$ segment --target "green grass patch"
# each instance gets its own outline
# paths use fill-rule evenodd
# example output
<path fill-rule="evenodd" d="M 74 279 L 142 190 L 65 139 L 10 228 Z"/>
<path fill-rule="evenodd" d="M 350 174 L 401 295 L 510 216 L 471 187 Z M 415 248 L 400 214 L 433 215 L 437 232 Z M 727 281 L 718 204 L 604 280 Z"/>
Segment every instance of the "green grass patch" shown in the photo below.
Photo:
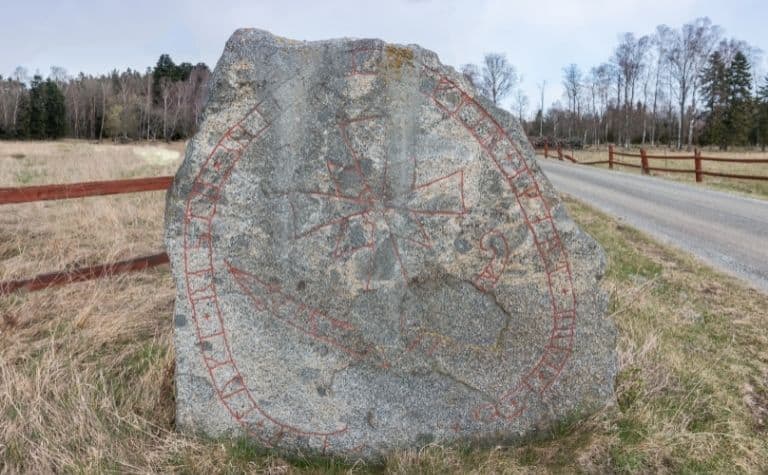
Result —
<path fill-rule="evenodd" d="M 28 185 L 33 183 L 39 181 L 47 175 L 44 171 L 29 168 L 25 168 L 15 174 L 15 178 L 17 183 L 21 185 Z"/>

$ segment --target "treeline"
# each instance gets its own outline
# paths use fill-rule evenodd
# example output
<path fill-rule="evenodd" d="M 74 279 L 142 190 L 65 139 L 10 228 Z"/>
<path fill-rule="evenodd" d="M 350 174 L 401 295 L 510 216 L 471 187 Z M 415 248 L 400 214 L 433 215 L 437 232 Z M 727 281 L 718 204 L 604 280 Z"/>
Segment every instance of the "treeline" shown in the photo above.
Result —
<path fill-rule="evenodd" d="M 63 68 L 53 67 L 45 80 L 38 74 L 29 79 L 25 69 L 20 67 L 8 78 L 0 77 L 0 139 L 51 139 L 66 137 L 100 140 L 107 138 L 117 141 L 145 139 L 154 140 L 170 140 L 187 138 L 195 134 L 207 96 L 210 71 L 206 64 L 176 63 L 166 54 L 160 56 L 155 67 L 149 68 L 143 73 L 129 69 L 122 72 L 116 70 L 107 75 L 95 76 L 81 74 L 71 78 Z"/>
<path fill-rule="evenodd" d="M 667 145 L 679 148 L 695 144 L 727 147 L 732 145 L 765 147 L 768 140 L 768 76 L 760 83 L 753 66 L 760 60 L 761 50 L 744 42 L 723 36 L 722 29 L 707 18 L 699 18 L 678 28 L 661 25 L 651 34 L 638 37 L 633 33 L 623 33 L 609 60 L 584 72 L 576 63 L 563 68 L 564 104 L 558 100 L 546 111 L 542 100 L 545 84 L 541 84 L 542 97 L 535 119 L 525 124 L 533 141 L 559 141 L 574 146 L 612 142 L 627 146 L 631 144 Z"/>
<path fill-rule="evenodd" d="M 724 37 L 721 28 L 706 18 L 699 18 L 678 28 L 659 25 L 652 34 L 637 37 L 634 33 L 622 33 L 610 59 L 585 71 L 575 63 L 563 68 L 564 102 L 556 101 L 547 110 L 544 101 L 547 83 L 539 83 L 540 97 L 534 121 L 525 121 L 530 101 L 520 87 L 521 79 L 503 54 L 486 54 L 480 65 L 467 64 L 461 67 L 464 76 L 495 104 L 501 106 L 506 98 L 534 142 L 564 143 L 574 147 L 602 143 L 666 145 L 681 148 L 695 144 L 720 146 L 765 146 L 768 142 L 768 75 L 760 82 L 755 68 L 763 52 L 743 41 Z M 39 75 L 30 78 L 21 66 L 8 78 L 0 77 L 0 138 L 12 139 L 74 137 L 94 140 L 183 139 L 193 135 L 201 118 L 211 72 L 205 64 L 176 63 L 167 55 L 161 55 L 156 65 L 143 73 L 131 70 L 99 76 L 80 75 L 71 78 L 62 68 L 53 67 L 45 80 Z"/>

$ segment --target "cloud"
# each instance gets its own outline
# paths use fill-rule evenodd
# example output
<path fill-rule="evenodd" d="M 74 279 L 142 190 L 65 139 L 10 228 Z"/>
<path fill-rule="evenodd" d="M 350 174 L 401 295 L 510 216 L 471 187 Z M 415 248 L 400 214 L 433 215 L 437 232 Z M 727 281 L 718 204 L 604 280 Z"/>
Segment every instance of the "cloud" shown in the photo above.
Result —
<path fill-rule="evenodd" d="M 677 26 L 696 17 L 707 15 L 743 39 L 767 49 L 762 21 L 768 14 L 768 3 L 743 0 L 610 0 L 396 0 L 385 2 L 372 2 L 357 0 L 219 0 L 215 2 L 208 0 L 135 0 L 128 5 L 116 0 L 38 0 L 33 2 L 11 2 L 3 6 L 3 18 L 8 19 L 0 30 L 0 73 L 7 75 L 18 65 L 25 65 L 32 72 L 39 68 L 45 74 L 51 65 L 61 65 L 71 72 L 104 73 L 116 68 L 143 69 L 154 64 L 161 53 L 169 53 L 177 61 L 203 61 L 213 66 L 221 53 L 226 40 L 236 28 L 248 26 L 262 28 L 287 37 L 310 40 L 338 37 L 377 37 L 400 43 L 417 43 L 438 53 L 443 62 L 457 66 L 467 62 L 479 62 L 486 51 L 503 52 L 524 77 L 523 87 L 533 103 L 538 101 L 537 83 L 547 80 L 547 103 L 560 97 L 560 79 L 562 66 L 574 62 L 585 70 L 608 59 L 621 32 L 650 33 L 660 23 Z"/>

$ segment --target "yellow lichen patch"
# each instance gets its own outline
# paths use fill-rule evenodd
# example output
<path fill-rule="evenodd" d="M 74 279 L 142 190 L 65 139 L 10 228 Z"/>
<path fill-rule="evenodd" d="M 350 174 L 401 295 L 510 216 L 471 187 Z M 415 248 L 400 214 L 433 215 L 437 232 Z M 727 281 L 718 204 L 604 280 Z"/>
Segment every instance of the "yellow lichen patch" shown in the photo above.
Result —
<path fill-rule="evenodd" d="M 392 45 L 387 45 L 385 50 L 386 54 L 386 65 L 388 69 L 400 70 L 403 65 L 413 66 L 414 53 L 411 49 L 404 47 L 399 47 Z"/>
<path fill-rule="evenodd" d="M 275 36 L 275 38 L 279 44 L 287 46 L 295 46 L 300 45 L 304 43 L 303 41 L 293 39 L 279 36 Z"/>

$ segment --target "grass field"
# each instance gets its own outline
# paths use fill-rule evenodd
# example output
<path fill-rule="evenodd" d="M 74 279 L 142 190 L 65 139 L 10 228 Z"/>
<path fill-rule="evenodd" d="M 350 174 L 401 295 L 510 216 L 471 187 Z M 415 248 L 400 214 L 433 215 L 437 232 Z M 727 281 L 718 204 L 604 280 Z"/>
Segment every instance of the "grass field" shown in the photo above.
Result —
<path fill-rule="evenodd" d="M 768 297 L 702 265 L 690 256 L 662 246 L 638 232 L 582 204 L 568 200 L 568 208 L 577 221 L 605 247 L 610 260 L 603 286 L 611 294 L 610 314 L 619 328 L 620 373 L 617 383 L 617 404 L 584 421 L 565 421 L 543 437 L 514 446 L 472 451 L 436 446 L 393 454 L 381 465 L 346 465 L 338 461 L 288 460 L 265 453 L 246 440 L 208 440 L 174 433 L 174 407 L 172 327 L 173 288 L 168 268 L 0 298 L 0 473 L 100 472 L 265 473 L 531 473 L 558 472 L 766 473 L 768 460 Z M 163 193 L 141 194 L 0 207 L 0 281 L 161 250 Z M 0 186 L 168 174 L 176 167 L 172 152 L 181 152 L 183 145 L 155 148 L 65 143 L 0 143 Z"/>
<path fill-rule="evenodd" d="M 768 199 L 768 180 L 763 181 L 704 176 L 700 186 L 710 187 L 727 191 L 733 191 L 756 198 Z M 768 177 L 768 164 L 746 164 L 708 161 L 702 161 L 703 171 Z M 704 149 L 701 155 L 705 157 L 749 159 L 768 159 L 768 152 L 743 151 L 735 152 L 722 152 L 715 150 Z M 608 151 L 606 147 L 572 151 L 568 150 L 563 152 L 573 156 L 578 162 L 586 162 L 608 160 Z M 694 170 L 693 160 L 649 159 L 649 167 Z M 691 173 L 665 172 L 652 171 L 650 175 L 686 182 L 695 183 L 695 175 Z M 661 148 L 647 148 L 648 155 L 669 156 L 693 156 L 693 152 L 677 151 Z M 615 156 L 615 160 L 640 166 L 640 158 Z M 623 172 L 641 174 L 641 169 L 616 165 L 614 169 Z M 616 152 L 626 152 L 640 155 L 639 147 L 627 150 L 617 147 Z M 608 169 L 607 164 L 591 165 Z M 551 155 L 556 156 L 556 152 L 552 150 Z"/>

